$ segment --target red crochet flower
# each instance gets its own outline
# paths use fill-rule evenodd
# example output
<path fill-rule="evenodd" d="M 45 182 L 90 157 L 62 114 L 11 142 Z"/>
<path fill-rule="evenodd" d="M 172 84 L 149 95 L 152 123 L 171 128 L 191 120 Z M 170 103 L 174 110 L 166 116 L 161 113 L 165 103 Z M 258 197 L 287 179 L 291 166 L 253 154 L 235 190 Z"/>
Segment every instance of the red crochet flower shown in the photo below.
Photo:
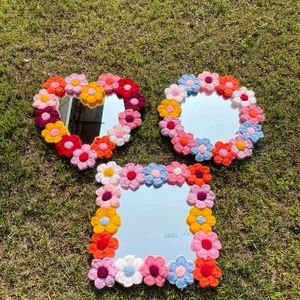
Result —
<path fill-rule="evenodd" d="M 217 141 L 214 148 L 212 151 L 213 158 L 215 163 L 218 164 L 222 164 L 226 166 L 229 166 L 236 157 L 236 153 L 232 151 L 232 145 L 229 143 L 224 143 L 220 141 Z"/>
<path fill-rule="evenodd" d="M 226 99 L 230 98 L 232 94 L 234 91 L 239 89 L 240 85 L 238 80 L 233 77 L 229 75 L 226 75 L 218 78 L 220 83 L 218 87 L 216 89 L 217 93 L 221 95 Z"/>
<path fill-rule="evenodd" d="M 66 83 L 63 77 L 55 76 L 50 78 L 43 84 L 43 88 L 45 88 L 48 92 L 48 93 L 57 95 L 57 96 L 62 98 L 65 94 L 65 87 Z"/>
<path fill-rule="evenodd" d="M 64 157 L 70 157 L 72 156 L 74 151 L 77 149 L 81 148 L 82 144 L 80 139 L 79 136 L 75 135 L 64 135 L 61 141 L 55 144 L 55 147 L 57 152 L 59 156 Z"/>
<path fill-rule="evenodd" d="M 138 93 L 132 93 L 130 97 L 126 97 L 122 100 L 124 100 L 124 105 L 126 109 L 132 109 L 136 111 L 139 111 L 145 107 L 145 97 L 141 95 L 137 92 Z"/>
<path fill-rule="evenodd" d="M 210 168 L 206 166 L 201 165 L 200 163 L 196 163 L 196 164 L 188 166 L 188 168 L 191 174 L 187 179 L 187 183 L 190 185 L 194 185 L 195 184 L 199 186 L 201 186 L 205 184 L 208 184 L 211 180 Z"/>
<path fill-rule="evenodd" d="M 91 149 L 94 150 L 97 154 L 98 158 L 109 158 L 111 157 L 113 153 L 111 152 L 115 149 L 116 145 L 112 142 L 111 142 L 108 136 L 105 136 L 101 137 L 96 137 L 91 145 Z"/>
<path fill-rule="evenodd" d="M 123 78 L 119 80 L 119 86 L 115 91 L 118 96 L 118 97 L 123 98 L 129 97 L 134 93 L 138 93 L 139 91 L 139 87 L 137 83 L 135 82 L 130 78 Z"/>

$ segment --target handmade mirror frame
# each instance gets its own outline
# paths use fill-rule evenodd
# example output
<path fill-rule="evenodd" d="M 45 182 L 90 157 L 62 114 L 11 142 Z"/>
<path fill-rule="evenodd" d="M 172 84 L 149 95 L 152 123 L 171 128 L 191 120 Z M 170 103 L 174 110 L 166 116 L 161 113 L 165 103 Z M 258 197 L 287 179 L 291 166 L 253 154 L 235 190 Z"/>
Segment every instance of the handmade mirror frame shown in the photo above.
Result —
<path fill-rule="evenodd" d="M 170 137 L 175 151 L 184 155 L 191 154 L 195 156 L 195 160 L 201 162 L 213 159 L 214 162 L 219 165 L 229 166 L 236 159 L 240 160 L 252 155 L 252 148 L 264 135 L 260 124 L 265 120 L 264 112 L 260 107 L 256 105 L 256 98 L 254 92 L 244 87 L 240 87 L 239 81 L 230 75 L 220 76 L 216 73 L 212 73 L 205 71 L 197 76 L 185 74 L 178 80 L 178 84 L 173 84 L 164 90 L 166 99 L 160 102 L 157 109 L 160 115 L 163 119 L 159 124 L 161 135 Z M 237 130 L 237 135 L 227 141 L 217 141 L 214 145 L 210 142 L 209 137 L 194 137 L 193 133 L 186 132 L 180 118 L 182 110 L 181 105 L 185 101 L 188 96 L 196 95 L 199 93 L 204 93 L 208 96 L 215 92 L 220 96 L 220 100 L 229 100 L 233 109 L 238 109 L 240 126 Z"/>
<path fill-rule="evenodd" d="M 46 143 L 54 143 L 58 156 L 63 157 L 70 158 L 72 164 L 82 170 L 86 169 L 95 165 L 97 158 L 102 159 L 107 159 L 111 157 L 114 150 L 129 141 L 131 131 L 142 124 L 141 115 L 140 111 L 145 107 L 145 97 L 141 95 L 138 84 L 130 78 L 121 78 L 110 73 L 100 75 L 96 82 L 88 82 L 84 74 L 74 74 L 64 78 L 57 76 L 49 78 L 46 82 L 42 84 L 42 88 L 34 97 L 33 107 L 35 107 L 34 120 L 37 127 L 41 129 L 41 134 Z M 59 108 L 59 103 L 66 96 L 79 98 L 82 103 L 90 108 L 94 108 L 104 104 L 105 96 L 115 94 L 124 101 L 125 111 L 118 114 L 119 123 L 108 130 L 107 135 L 95 137 L 92 145 L 84 144 L 78 135 L 70 134 L 61 119 Z"/>

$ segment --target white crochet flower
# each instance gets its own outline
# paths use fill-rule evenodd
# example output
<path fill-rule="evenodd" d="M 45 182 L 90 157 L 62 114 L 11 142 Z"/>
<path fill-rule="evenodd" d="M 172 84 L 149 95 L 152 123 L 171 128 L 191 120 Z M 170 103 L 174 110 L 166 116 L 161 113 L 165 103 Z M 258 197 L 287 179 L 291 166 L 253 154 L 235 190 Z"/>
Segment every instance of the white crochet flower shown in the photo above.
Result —
<path fill-rule="evenodd" d="M 167 99 L 173 99 L 179 102 L 183 102 L 186 98 L 187 97 L 187 93 L 185 90 L 184 86 L 180 86 L 176 84 L 172 84 L 172 85 L 165 89 L 164 93 L 165 93 Z"/>
<path fill-rule="evenodd" d="M 257 103 L 256 102 L 255 94 L 252 90 L 248 90 L 246 87 L 242 87 L 238 90 L 234 91 L 231 98 L 232 104 L 233 107 L 236 108 L 241 107 L 245 107 L 251 104 Z"/>
<path fill-rule="evenodd" d="M 121 124 L 117 124 L 110 129 L 108 131 L 108 135 L 110 140 L 118 146 L 121 146 L 128 142 L 130 138 L 130 133 L 131 129 L 127 126 L 122 126 Z"/>
<path fill-rule="evenodd" d="M 115 280 L 121 284 L 125 287 L 129 287 L 133 285 L 134 284 L 140 284 L 142 281 L 142 276 L 140 272 L 139 271 L 140 268 L 143 264 L 143 260 L 132 255 L 128 255 L 123 258 L 119 258 L 115 263 L 117 268 L 118 268 L 118 272 L 115 278 Z"/>
<path fill-rule="evenodd" d="M 120 179 L 120 174 L 122 170 L 122 168 L 113 161 L 111 161 L 106 164 L 100 164 L 97 168 L 96 181 L 104 185 L 111 184 L 117 185 L 119 183 Z"/>

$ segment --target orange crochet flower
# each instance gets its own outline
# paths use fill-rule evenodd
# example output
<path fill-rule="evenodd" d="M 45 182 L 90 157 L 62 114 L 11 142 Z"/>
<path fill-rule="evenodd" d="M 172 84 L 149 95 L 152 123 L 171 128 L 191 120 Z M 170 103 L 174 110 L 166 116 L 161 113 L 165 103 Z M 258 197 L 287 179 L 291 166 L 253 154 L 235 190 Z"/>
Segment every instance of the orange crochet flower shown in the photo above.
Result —
<path fill-rule="evenodd" d="M 91 145 L 91 149 L 95 151 L 97 154 L 98 158 L 110 158 L 112 155 L 112 151 L 115 149 L 116 145 L 112 142 L 110 140 L 108 136 L 104 136 L 102 137 L 96 137 Z"/>
<path fill-rule="evenodd" d="M 55 76 L 50 78 L 43 84 L 43 88 L 47 90 L 49 94 L 54 94 L 61 98 L 64 97 L 65 93 L 65 87 L 66 83 L 63 77 Z"/>
<path fill-rule="evenodd" d="M 115 255 L 115 250 L 119 248 L 119 243 L 117 239 L 113 237 L 107 232 L 103 232 L 99 234 L 95 233 L 94 233 L 92 237 L 92 242 L 89 246 L 89 252 L 97 259 L 101 259 L 105 257 L 114 257 Z"/>
<path fill-rule="evenodd" d="M 230 98 L 232 94 L 234 91 L 239 89 L 240 87 L 239 81 L 233 77 L 229 75 L 226 75 L 219 78 L 220 85 L 216 88 L 217 93 L 221 95 L 226 99 Z"/>
<path fill-rule="evenodd" d="M 211 180 L 210 168 L 206 166 L 201 165 L 200 163 L 196 163 L 196 164 L 188 166 L 188 168 L 191 174 L 187 179 L 187 183 L 191 185 L 195 185 L 194 184 L 201 186 L 205 184 L 208 184 Z"/>
<path fill-rule="evenodd" d="M 221 270 L 217 265 L 216 261 L 213 259 L 205 259 L 197 258 L 195 261 L 195 268 L 193 272 L 193 275 L 195 279 L 199 281 L 199 286 L 203 288 L 206 287 L 216 287 L 219 283 L 219 279 L 222 275 L 222 271 Z"/>
<path fill-rule="evenodd" d="M 232 151 L 232 145 L 229 143 L 224 143 L 220 141 L 219 141 L 217 142 L 216 142 L 215 146 L 212 151 L 213 158 L 215 163 L 218 164 L 222 164 L 226 166 L 229 166 L 236 157 L 236 153 Z"/>

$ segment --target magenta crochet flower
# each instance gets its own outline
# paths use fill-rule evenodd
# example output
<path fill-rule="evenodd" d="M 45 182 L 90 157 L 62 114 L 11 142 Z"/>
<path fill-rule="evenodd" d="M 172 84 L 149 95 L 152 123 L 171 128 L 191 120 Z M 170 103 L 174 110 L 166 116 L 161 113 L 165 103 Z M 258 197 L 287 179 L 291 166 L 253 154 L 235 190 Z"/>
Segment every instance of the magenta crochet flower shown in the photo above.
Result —
<path fill-rule="evenodd" d="M 236 153 L 237 160 L 238 159 L 243 159 L 252 155 L 252 152 L 253 144 L 251 141 L 251 140 L 245 138 L 242 134 L 238 134 L 233 138 L 229 140 L 229 142 L 232 146 L 231 148 L 234 153 Z"/>
<path fill-rule="evenodd" d="M 205 184 L 201 186 L 201 187 L 197 185 L 193 185 L 190 189 L 189 194 L 187 199 L 187 203 L 191 206 L 195 206 L 200 209 L 207 207 L 208 208 L 212 208 L 214 204 L 215 194 L 211 190 L 210 186 L 206 184 Z"/>
<path fill-rule="evenodd" d="M 120 185 L 121 183 L 122 188 L 127 190 L 130 189 L 133 191 L 137 190 L 141 184 L 143 184 L 145 180 L 145 176 L 143 172 L 143 168 L 140 164 L 136 165 L 132 163 L 129 163 L 123 167 L 121 174 Z"/>
<path fill-rule="evenodd" d="M 65 90 L 68 95 L 73 96 L 79 96 L 80 93 L 82 89 L 82 87 L 88 84 L 88 82 L 84 74 L 79 74 L 73 73 L 65 78 L 66 85 L 65 86 Z"/>
<path fill-rule="evenodd" d="M 117 208 L 120 206 L 120 202 L 119 202 L 121 194 L 119 188 L 112 184 L 108 184 L 96 190 L 96 195 L 98 196 L 96 199 L 96 205 L 97 205 L 102 208 L 111 208 L 109 207 Z"/>
<path fill-rule="evenodd" d="M 179 132 L 178 135 L 172 138 L 172 143 L 176 152 L 179 153 L 183 153 L 181 154 L 187 155 L 191 152 L 191 148 L 195 145 L 196 142 L 192 133 Z"/>
<path fill-rule="evenodd" d="M 197 257 L 204 259 L 208 258 L 217 259 L 219 256 L 219 251 L 221 248 L 221 244 L 216 233 L 212 232 L 206 233 L 202 231 L 198 231 L 194 236 L 192 241 L 191 244 L 191 250 L 196 252 Z"/>
<path fill-rule="evenodd" d="M 147 256 L 144 261 L 144 263 L 140 269 L 140 273 L 142 274 L 144 283 L 149 286 L 156 285 L 162 287 L 168 275 L 168 271 L 169 271 L 164 258 L 160 256 Z"/>
<path fill-rule="evenodd" d="M 110 94 L 114 92 L 119 86 L 119 83 L 120 77 L 111 73 L 106 73 L 108 74 L 103 74 L 99 76 L 97 83 L 98 85 L 102 86 L 105 90 L 106 94 Z"/>
<path fill-rule="evenodd" d="M 90 145 L 84 144 L 80 149 L 77 149 L 73 152 L 73 156 L 71 160 L 71 163 L 76 166 L 81 170 L 89 168 L 94 166 L 96 162 L 97 156 L 96 152 L 90 149 Z"/>
<path fill-rule="evenodd" d="M 113 259 L 109 258 L 106 258 L 102 259 L 93 259 L 91 264 L 91 268 L 88 273 L 88 276 L 90 280 L 94 281 L 94 284 L 97 289 L 101 289 L 105 287 L 105 286 L 110 287 L 114 286 L 115 281 L 115 277 L 118 272 L 118 270 L 114 263 Z"/>
<path fill-rule="evenodd" d="M 168 173 L 168 183 L 175 185 L 182 186 L 190 175 L 191 174 L 186 164 L 181 164 L 178 162 L 175 161 L 166 167 L 166 169 Z"/>
<path fill-rule="evenodd" d="M 58 108 L 58 98 L 57 96 L 53 94 L 49 94 L 47 90 L 46 89 L 42 89 L 32 98 L 34 99 L 33 106 L 36 108 L 43 109 L 49 106 L 51 106 L 57 108 Z"/>
<path fill-rule="evenodd" d="M 183 126 L 181 125 L 181 121 L 182 120 L 169 117 L 164 117 L 164 119 L 159 122 L 159 126 L 161 130 L 161 134 L 165 136 L 167 136 L 171 138 L 175 137 L 178 133 L 184 130 Z"/>
<path fill-rule="evenodd" d="M 261 108 L 255 104 L 250 104 L 249 106 L 243 107 L 241 108 L 239 113 L 240 121 L 241 124 L 247 121 L 248 121 L 253 124 L 257 124 L 261 123 L 265 120 L 265 116 L 263 111 L 262 108 Z"/>
<path fill-rule="evenodd" d="M 139 111 L 145 107 L 145 97 L 141 95 L 138 93 L 131 93 L 133 94 L 129 97 L 124 98 L 124 103 L 125 109 L 131 109 Z"/>
<path fill-rule="evenodd" d="M 36 109 L 35 112 L 35 117 L 34 119 L 35 125 L 39 126 L 41 128 L 45 128 L 45 126 L 49 123 L 54 123 L 59 120 L 60 120 L 60 115 L 58 111 L 57 111 L 55 107 L 48 106 L 43 109 Z"/>
<path fill-rule="evenodd" d="M 219 79 L 219 75 L 216 73 L 212 73 L 205 71 L 198 75 L 200 86 L 199 90 L 200 92 L 204 92 L 207 94 L 212 94 L 220 84 Z"/>
<path fill-rule="evenodd" d="M 137 111 L 135 111 L 131 109 L 127 109 L 123 112 L 120 112 L 118 116 L 119 122 L 122 126 L 127 126 L 131 129 L 133 129 L 141 125 L 142 123 L 141 114 Z"/>

